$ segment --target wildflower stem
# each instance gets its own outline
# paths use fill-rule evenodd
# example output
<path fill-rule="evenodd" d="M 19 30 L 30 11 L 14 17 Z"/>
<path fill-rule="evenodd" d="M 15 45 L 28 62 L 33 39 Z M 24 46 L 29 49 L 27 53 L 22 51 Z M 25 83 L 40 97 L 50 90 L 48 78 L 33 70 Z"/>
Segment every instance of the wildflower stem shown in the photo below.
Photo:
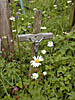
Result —
<path fill-rule="evenodd" d="M 20 70 L 21 74 L 20 77 L 21 77 L 22 89 L 24 86 L 23 80 L 22 73 L 23 75 L 22 71 L 21 62 L 19 62 L 20 66 Z"/>
<path fill-rule="evenodd" d="M 8 97 L 9 98 L 9 95 L 5 86 L 4 81 L 0 79 L 1 82 L 7 95 Z M 9 99 L 9 100 L 10 100 L 11 99 Z"/>
<path fill-rule="evenodd" d="M 0 80 L 3 86 L 7 96 L 8 96 L 8 99 L 10 100 L 9 95 L 7 91 L 6 87 L 4 83 L 4 82 L 3 78 L 4 80 L 3 75 L 1 71 L 1 76 L 2 80 L 1 78 Z"/>
<path fill-rule="evenodd" d="M 20 57 L 20 50 L 19 41 L 17 28 L 17 23 L 16 12 L 16 8 L 15 1 L 13 0 L 13 5 L 14 11 L 15 23 L 16 32 L 17 38 L 18 47 L 19 53 L 19 59 Z"/>
<path fill-rule="evenodd" d="M 17 23 L 16 12 L 16 8 L 15 1 L 13 0 L 13 6 L 14 10 L 15 22 L 16 32 L 17 36 L 17 40 L 19 53 L 19 60 L 21 61 L 21 56 L 20 48 L 18 35 L 17 28 Z M 20 62 L 19 61 L 20 67 L 21 74 L 22 74 L 22 73 L 21 62 Z M 23 79 L 22 75 L 21 76 L 22 88 L 23 86 Z"/>

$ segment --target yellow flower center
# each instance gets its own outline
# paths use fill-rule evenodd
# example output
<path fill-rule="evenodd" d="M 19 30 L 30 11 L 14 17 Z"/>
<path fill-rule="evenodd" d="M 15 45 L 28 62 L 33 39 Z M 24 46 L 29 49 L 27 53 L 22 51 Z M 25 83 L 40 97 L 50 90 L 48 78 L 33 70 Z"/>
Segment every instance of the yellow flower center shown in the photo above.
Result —
<path fill-rule="evenodd" d="M 51 42 L 48 44 L 51 45 Z"/>
<path fill-rule="evenodd" d="M 36 75 L 34 75 L 34 78 L 36 78 Z"/>
<path fill-rule="evenodd" d="M 45 53 L 45 51 L 42 52 Z"/>
<path fill-rule="evenodd" d="M 36 58 L 35 63 L 39 63 L 39 59 L 37 59 Z"/>

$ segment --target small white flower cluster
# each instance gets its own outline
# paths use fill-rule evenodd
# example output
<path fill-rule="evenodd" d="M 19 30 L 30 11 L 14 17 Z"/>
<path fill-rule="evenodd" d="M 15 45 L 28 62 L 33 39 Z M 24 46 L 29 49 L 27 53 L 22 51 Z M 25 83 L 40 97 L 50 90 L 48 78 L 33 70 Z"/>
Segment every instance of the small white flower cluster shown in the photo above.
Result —
<path fill-rule="evenodd" d="M 12 21 L 15 21 L 15 17 L 11 16 L 9 19 Z"/>
<path fill-rule="evenodd" d="M 33 79 L 37 79 L 39 75 L 37 74 L 39 73 L 33 73 L 31 77 Z"/>
<path fill-rule="evenodd" d="M 67 2 L 68 4 L 72 2 L 73 1 L 69 0 Z"/>
<path fill-rule="evenodd" d="M 13 42 L 13 40 L 10 40 L 10 42 Z"/>
<path fill-rule="evenodd" d="M 43 30 L 48 29 L 46 27 L 42 27 L 39 29 Z"/>
<path fill-rule="evenodd" d="M 52 41 L 49 41 L 47 45 L 49 47 L 53 47 L 54 45 Z M 46 54 L 47 51 L 46 50 L 42 50 L 41 52 L 42 54 Z"/>
<path fill-rule="evenodd" d="M 36 68 L 37 67 L 38 67 L 42 64 L 39 62 L 43 61 L 43 60 L 42 56 L 37 56 L 36 58 L 34 55 L 32 62 L 31 60 L 31 65 Z M 31 77 L 33 79 L 37 79 L 39 75 L 37 74 L 39 73 L 33 73 Z M 43 73 L 44 77 L 47 73 L 45 70 Z"/>
<path fill-rule="evenodd" d="M 7 36 L 3 36 L 2 39 L 7 39 Z"/>
<path fill-rule="evenodd" d="M 57 9 L 57 5 L 54 5 L 54 9 Z"/>
<path fill-rule="evenodd" d="M 32 19 L 34 19 L 34 16 L 32 16 Z"/>
<path fill-rule="evenodd" d="M 63 34 L 68 35 L 70 34 L 66 32 L 62 32 L 64 33 Z"/>
<path fill-rule="evenodd" d="M 12 32 L 16 32 L 16 28 L 15 30 L 12 30 Z"/>
<path fill-rule="evenodd" d="M 24 29 L 24 31 L 27 31 L 27 29 Z"/>
<path fill-rule="evenodd" d="M 49 47 L 53 47 L 54 45 L 52 41 L 49 41 L 47 46 Z"/>
<path fill-rule="evenodd" d="M 42 50 L 41 52 L 42 54 L 46 54 L 46 50 Z"/>
<path fill-rule="evenodd" d="M 68 8 L 68 6 L 65 7 Z"/>
<path fill-rule="evenodd" d="M 31 77 L 33 79 L 37 79 L 39 76 L 39 74 L 37 73 L 33 73 Z M 46 76 L 47 74 L 47 72 L 45 70 L 42 74 L 44 75 L 42 76 Z"/>
<path fill-rule="evenodd" d="M 24 21 L 24 18 L 21 18 L 22 21 Z"/>
<path fill-rule="evenodd" d="M 43 73 L 44 76 L 48 74 L 47 73 L 45 70 Z"/>

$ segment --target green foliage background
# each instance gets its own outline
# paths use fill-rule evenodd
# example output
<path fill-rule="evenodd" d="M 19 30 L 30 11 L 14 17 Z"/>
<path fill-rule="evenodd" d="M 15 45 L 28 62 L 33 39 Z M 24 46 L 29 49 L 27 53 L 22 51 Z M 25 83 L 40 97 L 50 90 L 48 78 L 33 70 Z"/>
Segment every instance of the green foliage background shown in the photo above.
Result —
<path fill-rule="evenodd" d="M 42 26 L 47 27 L 47 29 L 45 30 L 41 30 L 41 32 L 52 32 L 54 36 L 53 35 L 53 39 L 42 41 L 39 46 L 39 48 L 38 55 L 42 55 L 44 59 L 41 66 L 38 68 L 39 78 L 36 80 L 32 80 L 32 79 L 28 77 L 29 67 L 30 67 L 31 53 L 31 43 L 21 43 L 19 49 L 17 43 L 15 43 L 15 48 L 14 46 L 15 52 L 15 53 L 10 55 L 8 58 L 3 58 L 0 56 L 0 100 L 16 100 L 16 96 L 20 96 L 19 100 L 63 100 L 75 100 L 75 35 L 70 32 L 70 34 L 68 35 L 64 35 L 63 32 L 69 32 L 70 30 L 69 20 L 70 12 L 72 6 L 71 2 L 69 5 L 67 2 L 69 0 L 58 0 L 58 2 L 57 9 L 54 9 L 54 0 L 32 0 L 35 2 L 30 2 L 29 4 L 28 0 L 25 0 L 24 3 L 25 10 L 26 14 L 24 16 L 21 9 L 21 13 L 18 18 L 15 22 L 12 22 L 12 29 L 16 29 L 17 30 L 16 34 L 15 32 L 13 33 L 14 37 L 14 42 L 15 40 L 17 35 L 20 34 L 32 33 L 33 31 L 33 24 L 34 22 L 32 16 L 33 18 L 34 14 L 33 9 L 36 8 L 42 11 Z M 9 4 L 9 5 L 12 10 L 12 16 L 14 16 L 16 15 L 15 11 L 15 5 L 13 4 L 14 5 Z M 53 41 L 54 43 L 54 47 L 51 48 L 47 47 L 48 40 L 49 41 Z M 14 87 L 15 87 L 18 86 L 19 88 L 20 89 L 13 94 L 15 95 L 12 95 L 12 91 Z M 43 71 L 47 71 L 47 76 L 43 77 L 42 78 L 41 74 Z M 48 52 L 45 55 L 41 54 L 41 50 L 42 50 L 44 49 Z M 31 29 L 26 28 L 29 24 L 31 27 Z M 24 17 L 24 21 L 20 20 Z M 19 7 L 17 7 L 17 10 L 21 8 Z M 26 9 L 27 6 L 30 9 Z M 39 79 L 42 79 L 42 81 L 39 81 Z M 68 8 L 65 7 L 68 6 Z M 26 31 L 23 30 L 26 29 Z"/>

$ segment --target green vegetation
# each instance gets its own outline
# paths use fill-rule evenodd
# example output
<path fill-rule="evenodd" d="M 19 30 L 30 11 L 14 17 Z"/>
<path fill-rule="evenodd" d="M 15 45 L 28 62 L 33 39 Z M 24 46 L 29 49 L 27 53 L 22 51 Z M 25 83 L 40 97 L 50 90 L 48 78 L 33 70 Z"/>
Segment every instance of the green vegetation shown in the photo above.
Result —
<path fill-rule="evenodd" d="M 15 42 L 14 53 L 15 54 L 10 54 L 10 55 L 7 59 L 6 57 L 4 58 L 0 56 L 0 100 L 75 100 L 75 35 L 70 32 L 69 18 L 72 5 L 72 3 L 68 3 L 67 1 L 69 0 L 58 0 L 57 6 L 55 9 L 54 4 L 54 0 L 34 0 L 30 2 L 27 1 L 29 0 L 23 0 L 24 6 L 24 8 L 26 13 L 24 16 L 21 9 L 18 5 L 16 8 L 15 4 L 9 4 L 9 5 L 12 10 L 11 11 L 12 16 L 15 16 L 16 20 L 14 21 L 12 21 L 12 30 L 16 30 L 16 32 L 13 32 L 14 37 L 14 41 L 16 41 L 16 36 L 19 34 L 24 34 L 33 33 L 34 13 L 33 9 L 36 8 L 42 11 L 42 27 L 46 27 L 46 29 L 42 29 L 41 32 L 52 32 L 54 36 L 53 35 L 53 39 L 47 40 L 42 41 L 39 46 L 38 56 L 42 56 L 44 60 L 38 68 L 34 68 L 33 66 L 33 73 L 38 73 L 38 78 L 36 79 L 35 80 L 28 76 L 29 72 L 30 63 L 31 59 L 31 44 L 33 43 L 18 43 L 20 44 L 18 48 L 17 42 Z M 47 46 L 49 41 L 53 41 L 53 46 L 51 47 Z M 41 52 L 42 50 L 46 50 L 46 54 L 42 54 Z M 20 13 L 20 15 L 19 13 L 17 18 L 16 16 L 17 12 L 19 9 Z M 43 74 L 44 71 L 48 74 L 46 75 Z M 19 0 L 15 2 L 19 4 Z M 67 35 L 63 33 L 71 33 Z M 3 49 L 3 51 L 5 55 L 5 51 Z"/>

